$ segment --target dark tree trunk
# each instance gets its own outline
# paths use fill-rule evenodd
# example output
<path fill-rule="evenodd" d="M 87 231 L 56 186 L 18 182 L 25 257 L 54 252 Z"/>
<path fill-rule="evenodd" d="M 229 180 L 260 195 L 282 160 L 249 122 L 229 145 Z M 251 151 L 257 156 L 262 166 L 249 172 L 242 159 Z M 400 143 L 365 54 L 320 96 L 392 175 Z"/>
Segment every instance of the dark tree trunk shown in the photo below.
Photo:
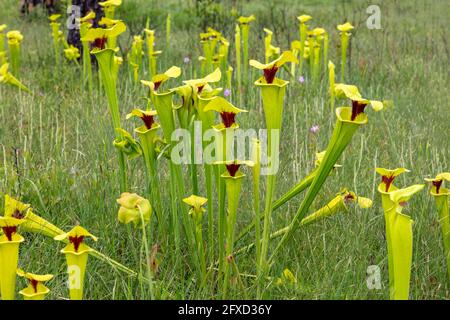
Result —
<path fill-rule="evenodd" d="M 72 0 L 72 17 L 81 17 L 85 16 L 88 12 L 93 11 L 97 14 L 94 20 L 93 27 L 98 27 L 98 22 L 104 15 L 102 8 L 98 3 L 104 0 Z M 82 52 L 82 47 L 80 39 L 79 25 L 75 28 L 71 28 L 68 30 L 67 41 L 70 45 L 71 44 L 76 47 Z M 72 25 L 76 25 L 74 22 Z"/>

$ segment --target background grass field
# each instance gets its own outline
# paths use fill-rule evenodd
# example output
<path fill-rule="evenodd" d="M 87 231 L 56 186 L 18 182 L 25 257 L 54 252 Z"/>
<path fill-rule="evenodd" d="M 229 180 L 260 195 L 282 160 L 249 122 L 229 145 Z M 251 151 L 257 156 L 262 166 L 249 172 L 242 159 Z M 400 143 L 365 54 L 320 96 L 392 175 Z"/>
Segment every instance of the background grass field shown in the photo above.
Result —
<path fill-rule="evenodd" d="M 376 191 L 379 179 L 374 171 L 375 167 L 406 167 L 412 171 L 396 180 L 397 187 L 423 182 L 423 178 L 449 169 L 449 29 L 450 14 L 447 1 L 358 1 L 281 0 L 277 1 L 236 1 L 239 16 L 253 14 L 258 18 L 251 27 L 250 58 L 263 59 L 263 26 L 274 31 L 274 43 L 288 50 L 288 42 L 298 38 L 297 16 L 305 12 L 313 16 L 310 26 L 321 26 L 330 32 L 330 57 L 338 66 L 340 49 L 336 25 L 348 20 L 356 26 L 351 47 L 349 83 L 357 84 L 364 96 L 376 99 L 393 99 L 394 107 L 380 113 L 369 112 L 369 123 L 357 133 L 339 161 L 344 167 L 327 180 L 313 207 L 320 208 L 344 186 L 374 200 L 374 206 L 369 210 L 353 209 L 298 231 L 278 257 L 270 275 L 277 278 L 288 267 L 298 278 L 298 284 L 282 286 L 269 285 L 265 298 L 278 299 L 385 299 L 389 297 L 387 260 L 383 213 L 380 198 Z M 27 17 L 20 18 L 16 0 L 1 0 L 0 5 L 0 22 L 23 32 L 21 80 L 34 92 L 28 95 L 6 86 L 0 87 L 0 195 L 7 193 L 33 205 L 37 212 L 66 230 L 79 223 L 101 239 L 94 247 L 135 270 L 145 269 L 140 256 L 140 233 L 117 222 L 118 174 L 116 154 L 111 142 L 114 135 L 105 96 L 97 90 L 90 96 L 80 83 L 81 70 L 72 64 L 58 70 L 54 65 L 50 28 L 44 13 L 39 10 Z M 211 26 L 222 32 L 232 43 L 235 17 L 230 14 L 233 3 L 229 1 L 196 8 L 193 1 L 165 1 L 159 4 L 145 0 L 126 0 L 115 16 L 125 20 L 133 35 L 141 31 L 149 15 L 152 28 L 157 30 L 156 47 L 164 51 L 159 63 L 160 72 L 172 65 L 183 67 L 182 79 L 192 79 L 201 49 L 198 36 L 203 27 Z M 335 120 L 328 104 L 326 80 L 313 87 L 307 76 L 304 85 L 293 78 L 286 97 L 281 148 L 281 165 L 276 193 L 280 195 L 308 173 L 314 164 L 314 153 L 326 148 Z M 415 220 L 411 299 L 450 299 L 450 293 L 436 209 L 433 198 L 425 190 L 411 200 L 405 210 Z M 154 227 L 151 244 L 160 243 L 160 271 L 157 277 L 158 298 L 216 298 L 213 285 L 201 292 L 189 272 L 188 257 L 183 256 L 184 264 L 173 269 L 173 248 L 167 244 L 167 235 L 158 235 Z M 59 253 L 61 245 L 42 236 L 26 234 L 26 241 L 21 247 L 20 267 L 35 273 L 51 273 L 57 275 L 48 285 L 53 290 L 48 298 L 59 299 L 67 297 L 64 255 Z M 87 299 L 144 299 L 149 297 L 147 285 L 113 270 L 106 263 L 90 258 L 84 294 Z M 138 105 L 143 106 L 144 87 L 133 84 L 124 62 L 119 83 L 119 94 L 123 125 L 130 133 L 137 123 L 125 120 L 125 114 Z M 242 128 L 263 128 L 264 124 L 258 90 L 250 84 L 244 88 L 244 100 L 240 107 L 251 111 L 238 119 Z M 129 163 L 131 191 L 145 195 L 145 168 L 142 158 Z M 300 204 L 301 194 L 273 215 L 273 231 L 286 225 Z M 247 180 L 238 215 L 238 232 L 252 220 L 250 184 Z M 382 290 L 369 290 L 366 285 L 366 270 L 369 265 L 378 265 L 381 269 Z M 372 3 L 381 7 L 382 30 L 368 30 L 366 9 Z M 254 252 L 236 258 L 240 271 L 247 275 L 255 274 Z M 169 216 L 168 169 L 163 165 L 161 169 L 162 191 Z M 165 49 L 165 17 L 169 11 L 172 17 L 171 46 Z M 244 276 L 247 297 L 254 297 L 253 278 Z M 120 38 L 123 56 L 130 45 L 131 32 Z M 231 291 L 231 298 L 244 298 L 244 293 L 237 287 Z M 309 128 L 316 123 L 321 127 L 317 134 L 310 133 Z M 253 241 L 251 235 L 239 242 L 238 247 Z M 249 75 L 250 83 L 259 76 L 253 70 Z M 185 56 L 192 58 L 189 64 L 182 62 Z M 238 104 L 235 90 L 231 99 Z"/>

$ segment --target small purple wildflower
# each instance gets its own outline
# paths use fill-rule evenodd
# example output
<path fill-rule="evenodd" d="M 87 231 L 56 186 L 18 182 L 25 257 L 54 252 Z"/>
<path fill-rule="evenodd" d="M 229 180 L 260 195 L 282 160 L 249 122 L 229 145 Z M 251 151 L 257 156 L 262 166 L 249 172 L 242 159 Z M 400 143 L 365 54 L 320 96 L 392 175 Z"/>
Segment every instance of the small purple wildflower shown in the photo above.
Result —
<path fill-rule="evenodd" d="M 186 58 L 185 56 L 183 60 L 185 64 L 188 64 L 190 61 L 190 59 L 187 55 Z"/>
<path fill-rule="evenodd" d="M 310 129 L 309 131 L 314 134 L 316 134 L 319 130 L 319 125 L 313 125 Z"/>
<path fill-rule="evenodd" d="M 299 75 L 298 81 L 301 85 L 302 84 L 305 82 L 305 78 L 301 75 L 300 77 Z"/>
<path fill-rule="evenodd" d="M 224 97 L 229 97 L 231 94 L 231 90 L 227 89 L 225 89 L 224 92 Z"/>

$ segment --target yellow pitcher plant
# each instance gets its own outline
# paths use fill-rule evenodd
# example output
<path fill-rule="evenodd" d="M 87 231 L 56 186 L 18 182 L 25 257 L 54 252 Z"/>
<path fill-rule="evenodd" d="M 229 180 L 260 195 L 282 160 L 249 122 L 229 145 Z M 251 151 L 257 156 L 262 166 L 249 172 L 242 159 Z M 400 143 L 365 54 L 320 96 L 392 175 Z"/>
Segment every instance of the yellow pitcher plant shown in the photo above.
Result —
<path fill-rule="evenodd" d="M 225 252 L 224 248 L 226 236 L 226 217 L 225 206 L 226 180 L 221 178 L 222 172 L 225 168 L 224 164 L 228 161 L 230 161 L 235 158 L 232 154 L 231 145 L 233 135 L 235 129 L 240 128 L 235 118 L 239 113 L 247 111 L 234 106 L 224 98 L 220 97 L 215 98 L 210 100 L 202 110 L 206 113 L 212 111 L 216 112 L 220 115 L 221 121 L 220 123 L 212 126 L 216 133 L 215 142 L 216 147 L 215 154 L 216 164 L 215 168 L 216 180 L 216 185 L 218 193 L 219 211 L 218 225 L 219 261 L 219 277 L 225 274 L 224 272 L 226 267 L 225 258 Z M 231 197 L 234 195 L 228 195 Z"/>
<path fill-rule="evenodd" d="M 133 76 L 134 82 L 137 83 L 139 79 L 139 70 L 141 69 L 142 65 L 143 47 L 143 43 L 144 41 L 141 36 L 137 35 L 139 36 L 134 36 L 133 39 L 131 50 L 128 57 L 129 64 L 132 66 Z"/>
<path fill-rule="evenodd" d="M 254 15 L 247 16 L 249 17 L 242 16 L 238 18 L 240 29 L 241 33 L 242 31 L 243 59 L 244 63 L 244 67 L 243 71 L 246 78 L 248 75 L 248 67 L 247 63 L 249 55 L 248 56 L 249 42 L 249 37 L 250 23 L 256 19 Z"/>
<path fill-rule="evenodd" d="M 349 41 L 351 35 L 350 31 L 354 29 L 354 26 L 353 26 L 348 22 L 345 23 L 337 26 L 337 28 L 340 32 L 341 42 L 341 82 L 343 82 L 345 78 L 345 65 L 347 61 L 347 53 L 348 49 Z"/>
<path fill-rule="evenodd" d="M 81 226 L 76 226 L 68 232 L 54 237 L 54 240 L 61 241 L 66 241 L 70 242 L 60 251 L 65 255 L 67 264 L 67 272 L 69 276 L 69 282 L 68 280 L 70 299 L 73 300 L 83 300 L 83 294 L 85 274 L 89 254 L 93 249 L 86 245 L 85 240 L 90 237 L 92 240 L 97 241 L 98 239 Z"/>
<path fill-rule="evenodd" d="M 90 51 L 89 41 L 83 40 L 81 42 L 82 46 L 83 74 L 83 81 L 88 83 L 89 92 L 92 92 L 93 88 L 93 84 L 92 67 Z M 80 38 L 83 39 L 88 31 L 93 25 L 93 20 L 96 16 L 95 12 L 91 11 L 84 16 L 80 18 Z"/>
<path fill-rule="evenodd" d="M 142 245 L 145 251 L 146 257 L 149 257 L 150 255 L 146 230 L 146 226 L 150 223 L 152 215 L 152 209 L 150 201 L 134 193 L 130 193 L 126 192 L 121 194 L 120 198 L 116 200 L 120 207 L 118 213 L 118 220 L 122 223 L 126 224 L 133 222 L 134 226 L 141 229 L 142 233 Z M 150 263 L 148 260 L 145 264 L 147 265 L 147 273 L 151 296 L 154 300 L 153 277 Z M 161 221 L 159 221 L 160 225 Z"/>
<path fill-rule="evenodd" d="M 25 221 L 11 217 L 0 217 L 0 227 L 4 233 L 0 237 L 0 291 L 2 300 L 15 300 L 16 276 L 16 270 L 18 265 L 19 253 L 19 246 L 25 240 L 21 235 L 17 233 L 18 226 Z"/>
<path fill-rule="evenodd" d="M 98 23 L 101 26 L 107 29 L 110 29 L 114 27 L 119 23 L 121 22 L 124 23 L 120 20 L 112 19 L 106 17 L 102 17 Z M 107 43 L 107 47 L 112 49 L 116 49 L 117 45 L 117 36 L 115 35 L 109 35 L 106 41 Z"/>
<path fill-rule="evenodd" d="M 117 218 L 118 218 L 120 222 L 124 224 L 133 223 L 135 227 L 143 228 L 150 222 L 152 215 L 152 207 L 147 199 L 143 198 L 135 193 L 123 192 L 117 202 L 120 206 Z"/>
<path fill-rule="evenodd" d="M 74 45 L 69 45 L 69 48 L 65 49 L 64 50 L 65 57 L 66 57 L 68 61 L 72 61 L 76 63 L 78 66 L 78 61 L 77 61 L 80 56 L 79 50 L 78 48 L 73 46 Z"/>
<path fill-rule="evenodd" d="M 61 23 L 58 22 L 58 19 L 62 16 L 59 14 L 54 14 L 49 16 L 51 30 L 52 30 L 53 45 L 54 49 L 55 61 L 56 65 L 59 65 L 60 61 L 60 29 Z"/>
<path fill-rule="evenodd" d="M 121 34 L 127 29 L 123 22 L 119 22 L 112 27 L 104 29 L 102 28 L 92 28 L 88 30 L 86 34 L 80 41 L 85 41 L 92 42 L 94 47 L 91 53 L 94 54 L 98 62 L 101 77 L 101 81 L 105 89 L 113 125 L 114 129 L 121 129 L 120 113 L 116 87 L 116 81 L 114 62 L 115 49 L 107 48 L 106 45 L 109 37 L 116 37 Z M 125 155 L 118 149 L 120 172 L 120 190 L 123 192 L 127 190 L 127 185 L 126 166 Z M 120 130 L 115 130 L 117 140 L 122 140 L 122 135 Z"/>
<path fill-rule="evenodd" d="M 18 292 L 23 296 L 24 300 L 44 300 L 45 296 L 50 292 L 50 289 L 44 285 L 44 283 L 53 279 L 53 275 L 49 274 L 41 275 L 25 272 L 21 269 L 17 269 L 17 276 L 24 278 L 28 281 L 28 286 L 20 291 Z"/>
<path fill-rule="evenodd" d="M 263 76 L 254 82 L 261 90 L 261 94 L 265 118 L 266 127 L 268 131 L 267 136 L 268 145 L 267 150 L 267 155 L 269 159 L 276 159 L 278 152 L 284 102 L 286 87 L 289 82 L 275 77 L 276 73 L 285 63 L 298 61 L 291 51 L 285 51 L 278 58 L 267 64 L 263 64 L 255 60 L 250 60 L 250 65 L 258 69 L 263 71 Z M 273 172 L 267 176 L 267 184 L 265 204 L 264 218 L 263 237 L 260 258 L 258 262 L 258 274 L 260 281 L 263 271 L 263 267 L 267 266 L 266 261 L 270 231 L 270 222 L 272 211 L 272 204 L 276 181 L 276 173 Z M 270 163 L 271 166 L 276 166 L 276 163 Z"/>
<path fill-rule="evenodd" d="M 389 208 L 385 210 L 386 230 L 386 238 L 388 242 L 389 277 L 390 297 L 393 300 L 407 300 L 409 297 L 409 293 L 413 247 L 413 239 L 412 226 L 414 222 L 411 217 L 403 213 L 402 210 L 412 195 L 422 190 L 425 185 L 413 185 L 407 188 L 394 190 L 389 193 Z"/>
<path fill-rule="evenodd" d="M 157 132 L 160 126 L 155 120 L 154 118 L 157 114 L 157 110 L 148 110 L 134 109 L 125 117 L 128 119 L 134 117 L 140 118 L 144 124 L 133 130 L 138 134 L 143 155 L 147 170 L 149 194 L 151 199 L 154 199 L 154 205 L 157 209 L 156 214 L 160 225 L 162 226 L 162 214 L 161 195 L 159 185 L 159 181 L 156 160 L 157 162 L 157 156 L 155 148 L 155 140 L 157 136 Z"/>
<path fill-rule="evenodd" d="M 165 141 L 169 145 L 168 150 L 169 154 L 176 143 L 170 138 L 175 128 L 175 123 L 173 101 L 173 97 L 176 91 L 175 89 L 164 89 L 163 84 L 170 79 L 177 78 L 181 73 L 181 68 L 173 66 L 163 73 L 152 76 L 152 81 L 141 80 L 141 83 L 149 88 L 150 98 L 157 112 L 159 118 Z M 179 164 L 175 164 L 173 161 L 169 161 L 171 198 L 172 206 L 172 222 L 178 221 L 177 197 L 180 201 L 185 192 L 183 177 L 181 168 Z M 195 249 L 195 237 L 187 211 L 182 209 L 181 216 L 188 240 L 188 243 L 191 249 Z M 195 253 L 192 258 L 200 273 L 199 257 Z M 175 241 L 179 241 L 180 237 L 178 228 L 174 233 Z"/>
<path fill-rule="evenodd" d="M 328 93 L 330 97 L 330 107 L 332 112 L 334 112 L 335 104 L 335 93 L 334 95 L 335 89 L 334 91 L 335 85 L 335 67 L 334 63 L 330 60 L 329 62 L 328 60 L 328 69 L 329 73 L 328 77 L 329 85 Z"/>
<path fill-rule="evenodd" d="M 155 30 L 150 30 L 152 29 L 145 28 L 144 30 L 146 43 L 148 60 L 149 65 L 148 68 L 149 75 L 151 78 L 151 76 L 156 74 L 156 59 L 153 63 L 154 58 L 153 58 L 155 39 Z"/>
<path fill-rule="evenodd" d="M 303 69 L 303 64 L 305 52 L 305 42 L 307 39 L 307 35 L 308 29 L 307 22 L 311 20 L 313 18 L 309 15 L 304 15 L 306 14 L 296 17 L 299 22 L 299 26 L 300 46 L 300 52 L 299 67 L 299 71 L 300 75 L 302 75 Z"/>
<path fill-rule="evenodd" d="M 238 86 L 238 93 L 241 101 L 242 97 L 241 92 L 242 81 L 241 68 L 241 34 L 239 25 L 236 25 L 235 30 L 235 45 L 236 65 L 236 74 Z"/>
<path fill-rule="evenodd" d="M 206 273 L 207 275 L 206 266 L 205 251 L 203 242 L 202 227 L 203 215 L 206 210 L 202 207 L 208 202 L 208 199 L 200 196 L 192 195 L 183 199 L 183 202 L 190 207 L 189 214 L 194 221 L 195 229 L 195 236 L 197 248 L 197 253 L 200 259 L 202 275 L 202 287 L 206 278 Z"/>
<path fill-rule="evenodd" d="M 227 292 L 229 283 L 230 271 L 230 262 L 234 260 L 233 254 L 234 248 L 235 227 L 243 179 L 247 176 L 240 170 L 241 165 L 253 166 L 253 162 L 249 161 L 232 160 L 223 162 L 227 170 L 220 176 L 225 182 L 226 192 L 228 199 L 226 222 L 226 233 L 225 252 L 227 263 L 224 263 L 224 281 L 222 289 L 223 299 L 227 299 Z M 222 246 L 222 242 L 218 244 Z"/>
<path fill-rule="evenodd" d="M 266 35 L 264 39 L 265 55 L 265 63 L 267 64 L 270 60 L 270 59 L 275 53 L 273 48 L 275 47 L 271 45 L 273 32 L 270 30 L 266 28 L 263 29 Z"/>
<path fill-rule="evenodd" d="M 450 192 L 447 188 L 444 187 L 444 181 L 450 181 L 450 172 L 444 172 L 439 174 L 434 178 L 426 178 L 425 180 L 431 183 L 430 194 L 434 197 L 436 205 L 438 211 L 439 223 L 440 223 L 443 241 L 444 255 L 446 258 L 448 277 L 448 281 L 450 281 L 450 218 L 449 214 L 448 203 Z"/>
<path fill-rule="evenodd" d="M 5 35 L 4 31 L 7 29 L 7 25 L 5 24 L 1 24 L 0 27 L 0 53 L 4 52 L 5 50 L 5 45 L 4 47 L 5 41 Z M 7 61 L 4 61 L 0 60 L 0 64 L 2 64 Z"/>
<path fill-rule="evenodd" d="M 8 71 L 9 67 L 9 63 L 4 63 L 0 68 L 0 83 L 3 84 L 8 84 L 16 87 L 23 91 L 30 92 L 30 90 L 24 85 L 12 74 Z"/>
<path fill-rule="evenodd" d="M 312 58 L 313 62 L 311 66 L 311 70 L 312 70 L 311 74 L 313 79 L 317 80 L 319 76 L 321 68 L 321 56 L 322 44 L 324 40 L 324 34 L 326 33 L 325 29 L 321 28 L 315 28 L 311 31 L 311 35 L 314 37 L 313 54 Z"/>
<path fill-rule="evenodd" d="M 122 4 L 122 0 L 106 0 L 108 1 L 99 2 L 99 5 L 103 7 L 103 10 L 105 14 L 105 17 L 110 19 L 114 19 L 115 12 L 116 8 L 120 6 Z"/>
<path fill-rule="evenodd" d="M 15 199 L 6 194 L 4 206 L 5 209 L 4 216 L 21 220 L 20 229 L 26 232 L 41 234 L 51 238 L 52 238 L 65 232 L 47 220 L 36 214 L 31 206 Z M 132 276 L 136 276 L 136 272 L 126 267 L 118 262 L 95 250 L 89 253 L 95 257 L 107 263 L 125 273 Z"/>
<path fill-rule="evenodd" d="M 23 35 L 19 31 L 15 30 L 11 31 L 9 31 L 6 35 L 8 40 L 8 44 L 10 57 L 10 60 L 12 72 L 16 77 L 19 76 L 20 62 L 20 46 L 23 39 Z"/>
<path fill-rule="evenodd" d="M 299 60 L 300 56 L 301 48 L 301 42 L 297 40 L 295 40 L 291 42 L 291 50 L 296 59 Z M 292 62 L 291 65 L 291 74 L 294 78 L 295 77 L 296 71 L 296 65 L 298 65 L 294 62 Z"/>

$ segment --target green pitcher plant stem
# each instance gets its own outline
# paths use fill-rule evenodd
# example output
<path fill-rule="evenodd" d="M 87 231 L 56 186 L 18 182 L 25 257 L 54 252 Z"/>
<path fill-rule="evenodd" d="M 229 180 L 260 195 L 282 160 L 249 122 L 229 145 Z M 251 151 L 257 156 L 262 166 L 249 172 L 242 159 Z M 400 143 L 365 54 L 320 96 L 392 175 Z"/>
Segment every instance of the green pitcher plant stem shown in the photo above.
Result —
<path fill-rule="evenodd" d="M 298 227 L 302 227 L 316 222 L 332 216 L 342 211 L 348 212 L 348 203 L 357 203 L 358 207 L 364 209 L 372 207 L 372 200 L 364 197 L 358 197 L 355 193 L 344 188 L 326 205 L 323 207 L 303 218 L 298 226 Z M 271 240 L 279 237 L 285 235 L 289 230 L 293 226 L 289 225 L 276 231 L 270 234 L 270 238 Z M 235 256 L 249 251 L 249 250 L 253 249 L 258 242 L 254 242 L 234 252 Z"/>
<path fill-rule="evenodd" d="M 244 164 L 252 166 L 253 164 L 247 161 L 241 161 L 233 160 L 224 162 L 227 169 L 227 171 L 220 176 L 225 181 L 226 191 L 228 199 L 227 204 L 226 231 L 226 240 L 225 249 L 226 259 L 224 273 L 224 280 L 222 288 L 222 298 L 226 300 L 230 275 L 230 263 L 233 259 L 235 228 L 238 206 L 242 184 L 242 179 L 246 176 L 238 169 Z"/>
<path fill-rule="evenodd" d="M 195 234 L 197 250 L 197 253 L 200 259 L 201 269 L 201 286 L 204 287 L 206 279 L 207 274 L 206 267 L 206 257 L 203 242 L 203 230 L 202 224 L 203 218 L 203 214 L 206 210 L 202 207 L 208 202 L 208 199 L 194 195 L 190 195 L 192 196 L 183 199 L 183 202 L 189 206 L 190 206 L 189 214 L 194 222 L 195 228 Z"/>
<path fill-rule="evenodd" d="M 260 283 L 264 275 L 270 235 L 270 224 L 272 212 L 272 205 L 274 192 L 276 181 L 276 172 L 274 168 L 278 166 L 278 158 L 280 133 L 282 125 L 282 119 L 284 99 L 286 88 L 288 82 L 275 77 L 277 70 L 287 62 L 298 62 L 291 51 L 285 51 L 279 58 L 267 64 L 262 64 L 254 60 L 250 60 L 250 65 L 264 72 L 264 76 L 259 79 L 255 82 L 256 86 L 260 87 L 266 126 L 268 131 L 267 136 L 268 145 L 267 148 L 267 153 L 272 172 L 267 176 L 267 180 L 263 227 L 261 253 L 259 261 L 257 261 L 258 281 L 258 295 L 260 298 Z"/>
<path fill-rule="evenodd" d="M 116 37 L 125 31 L 126 27 L 124 23 L 120 21 L 110 28 L 105 29 L 99 28 L 93 28 L 89 29 L 81 40 L 95 43 L 94 44 L 94 48 L 91 53 L 95 55 L 99 66 L 100 76 L 108 101 L 111 116 L 116 135 L 116 140 L 121 140 L 123 137 L 121 129 L 120 114 L 116 85 L 116 77 L 113 71 L 114 69 L 114 58 L 115 50 L 110 48 L 106 48 L 106 41 L 111 37 Z M 127 183 L 126 162 L 124 153 L 120 150 L 118 150 L 118 157 L 120 173 L 120 191 L 124 193 L 127 189 Z"/>

